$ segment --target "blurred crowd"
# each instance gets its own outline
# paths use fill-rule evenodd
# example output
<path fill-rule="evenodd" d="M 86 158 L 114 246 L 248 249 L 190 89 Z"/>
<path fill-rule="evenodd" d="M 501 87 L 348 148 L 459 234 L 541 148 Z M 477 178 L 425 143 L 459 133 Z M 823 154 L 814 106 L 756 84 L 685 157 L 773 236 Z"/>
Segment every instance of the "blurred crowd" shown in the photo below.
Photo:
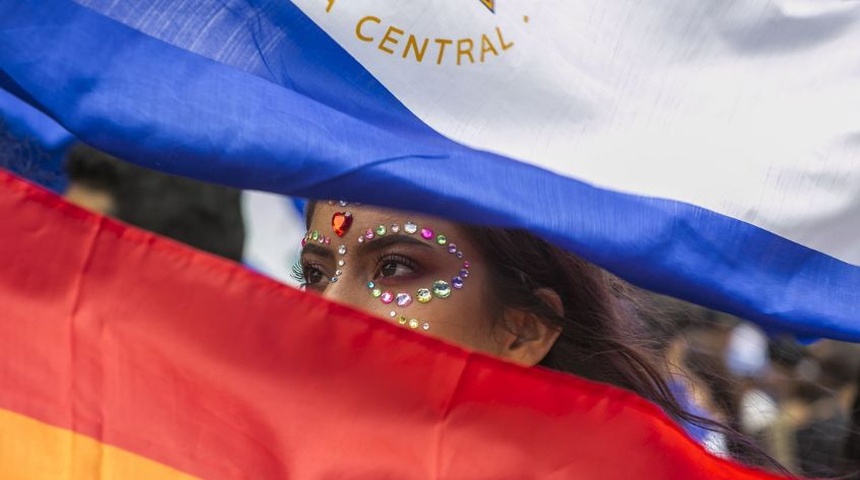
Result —
<path fill-rule="evenodd" d="M 743 434 L 752 442 L 739 441 L 741 437 L 721 434 L 715 443 L 705 443 L 715 453 L 752 462 L 765 467 L 771 466 L 767 458 L 758 458 L 762 452 L 796 475 L 811 478 L 860 478 L 860 395 L 860 345 L 830 340 L 799 341 L 793 337 L 765 332 L 753 324 L 730 316 L 665 297 L 655 297 L 650 315 L 642 315 L 647 336 L 664 354 L 675 385 L 681 385 L 678 396 L 691 404 L 693 409 Z"/>

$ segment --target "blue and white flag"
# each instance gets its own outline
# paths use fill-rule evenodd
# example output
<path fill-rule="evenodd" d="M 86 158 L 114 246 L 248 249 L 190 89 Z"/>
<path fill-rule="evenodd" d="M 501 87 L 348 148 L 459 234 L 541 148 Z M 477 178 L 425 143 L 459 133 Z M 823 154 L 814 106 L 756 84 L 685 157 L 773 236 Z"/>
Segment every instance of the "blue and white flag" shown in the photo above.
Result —
<path fill-rule="evenodd" d="M 440 0 L 433 2 L 287 0 L 1 0 L 0 5 L 0 85 L 45 112 L 88 143 L 145 166 L 234 186 L 315 198 L 341 198 L 430 213 L 462 221 L 528 228 L 637 284 L 755 320 L 765 327 L 860 342 L 860 2 L 829 0 L 628 0 L 608 1 Z"/>

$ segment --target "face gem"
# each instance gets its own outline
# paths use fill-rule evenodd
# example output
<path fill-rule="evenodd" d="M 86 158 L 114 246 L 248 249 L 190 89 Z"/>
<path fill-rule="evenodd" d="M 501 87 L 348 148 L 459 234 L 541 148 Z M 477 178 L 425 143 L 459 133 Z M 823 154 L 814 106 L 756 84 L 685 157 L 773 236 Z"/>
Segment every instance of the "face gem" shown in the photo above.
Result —
<path fill-rule="evenodd" d="M 459 277 L 454 277 L 452 280 L 451 285 L 456 289 L 462 289 L 464 285 L 464 283 L 463 278 Z"/>
<path fill-rule="evenodd" d="M 330 279 L 331 283 L 336 283 L 338 281 L 338 277 L 335 276 Z"/>
<path fill-rule="evenodd" d="M 333 200 L 328 200 L 327 203 L 329 206 L 333 206 L 335 205 L 335 201 Z"/>
<path fill-rule="evenodd" d="M 432 230 L 426 228 L 422 228 L 421 230 L 421 234 L 422 238 L 426 239 L 430 240 L 429 239 L 433 238 L 434 234 Z"/>
<path fill-rule="evenodd" d="M 337 264 L 339 267 L 343 267 L 345 265 L 345 261 L 343 259 L 339 259 L 341 260 L 338 260 Z"/>
<path fill-rule="evenodd" d="M 412 329 L 416 329 L 418 328 L 420 324 L 417 319 L 410 319 L 408 322 L 408 326 Z"/>
<path fill-rule="evenodd" d="M 319 232 L 315 230 L 311 234 L 311 240 L 316 241 L 319 239 Z"/>
<path fill-rule="evenodd" d="M 409 306 L 412 302 L 412 296 L 407 293 L 398 293 L 395 298 L 397 306 L 404 307 Z"/>
<path fill-rule="evenodd" d="M 348 202 L 341 200 L 338 202 L 341 207 L 346 207 L 348 204 Z"/>
<path fill-rule="evenodd" d="M 400 230 L 400 225 L 396 224 L 392 224 L 390 227 L 390 231 L 393 233 L 398 233 Z"/>
<path fill-rule="evenodd" d="M 468 269 L 471 267 L 470 262 L 468 261 L 464 261 L 463 264 L 463 268 Z"/>
<path fill-rule="evenodd" d="M 456 257 L 459 259 L 462 259 L 464 255 L 461 251 L 457 251 L 456 253 Z"/>
<path fill-rule="evenodd" d="M 416 298 L 419 303 L 426 304 L 432 299 L 432 295 L 429 289 L 425 288 L 420 288 L 416 293 Z"/>
<path fill-rule="evenodd" d="M 392 292 L 388 291 L 386 291 L 381 294 L 380 299 L 384 304 L 390 304 L 394 300 L 394 296 Z"/>
<path fill-rule="evenodd" d="M 407 222 L 403 227 L 404 231 L 409 234 L 413 234 L 417 232 L 418 228 L 417 225 L 411 222 Z"/>
<path fill-rule="evenodd" d="M 429 330 L 430 326 L 430 324 L 425 322 L 421 327 L 422 329 L 426 331 Z"/>
<path fill-rule="evenodd" d="M 330 244 L 331 240 L 330 237 L 325 237 L 324 243 L 327 245 Z"/>
<path fill-rule="evenodd" d="M 338 248 L 338 254 L 343 255 L 344 255 L 347 253 L 347 249 L 346 245 L 340 245 Z"/>
<path fill-rule="evenodd" d="M 405 325 L 407 322 L 408 321 L 406 317 L 402 315 L 398 318 L 398 323 L 401 325 Z"/>
<path fill-rule="evenodd" d="M 385 226 L 384 225 L 380 225 L 376 227 L 375 231 L 376 235 L 377 235 L 381 236 L 386 234 L 387 232 L 387 230 Z"/>
<path fill-rule="evenodd" d="M 368 281 L 366 285 L 368 289 L 372 289 L 375 288 L 375 283 L 371 281 Z"/>
<path fill-rule="evenodd" d="M 460 274 L 459 276 L 463 278 L 468 278 L 470 274 L 470 272 L 469 270 L 464 268 L 465 269 L 461 269 Z"/>
<path fill-rule="evenodd" d="M 375 236 L 375 234 L 373 230 L 372 229 L 368 229 L 365 231 L 364 238 L 367 238 L 365 239 L 370 240 L 374 238 Z"/>
<path fill-rule="evenodd" d="M 364 236 L 359 236 L 357 242 L 359 243 L 363 243 L 364 241 Z"/>
<path fill-rule="evenodd" d="M 440 234 L 436 236 L 436 243 L 439 245 L 443 246 L 447 244 L 447 239 L 445 235 Z"/>
<path fill-rule="evenodd" d="M 432 290 L 434 296 L 441 299 L 444 299 L 449 297 L 451 293 L 451 289 L 450 285 L 446 282 L 442 280 L 438 280 L 433 283 Z"/>
<path fill-rule="evenodd" d="M 389 313 L 389 317 L 394 318 L 398 315 L 397 314 L 396 311 L 390 311 Z"/>
<path fill-rule="evenodd" d="M 377 288 L 375 288 L 371 291 L 371 295 L 375 298 L 379 298 L 382 294 L 383 293 L 381 289 Z"/>
<path fill-rule="evenodd" d="M 448 251 L 449 253 L 454 254 L 457 252 L 457 248 L 456 244 L 451 243 L 448 247 Z"/>
<path fill-rule="evenodd" d="M 335 275 L 338 276 L 342 275 L 342 270 L 336 270 Z"/>
<path fill-rule="evenodd" d="M 301 243 L 301 247 L 304 247 L 307 243 L 308 240 L 306 236 L 305 238 L 302 239 Z"/>
<path fill-rule="evenodd" d="M 323 244 L 325 243 L 325 239 L 324 235 L 320 235 L 318 239 L 317 240 L 319 244 Z"/>
<path fill-rule="evenodd" d="M 348 231 L 352 224 L 353 220 L 352 214 L 349 212 L 337 212 L 333 214 L 332 221 L 332 228 L 335 234 L 339 237 L 343 237 Z"/>

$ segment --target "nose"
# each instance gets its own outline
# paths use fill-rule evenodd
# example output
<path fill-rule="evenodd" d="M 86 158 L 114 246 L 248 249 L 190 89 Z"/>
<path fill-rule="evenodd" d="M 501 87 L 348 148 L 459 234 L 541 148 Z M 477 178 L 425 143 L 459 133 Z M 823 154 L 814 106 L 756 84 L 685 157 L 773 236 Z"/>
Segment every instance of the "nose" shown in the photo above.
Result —
<path fill-rule="evenodd" d="M 365 300 L 366 295 L 362 295 L 364 292 L 361 285 L 349 278 L 345 278 L 342 274 L 335 282 L 330 282 L 322 292 L 322 296 L 326 299 L 351 306 L 358 309 L 364 309 L 362 300 Z"/>

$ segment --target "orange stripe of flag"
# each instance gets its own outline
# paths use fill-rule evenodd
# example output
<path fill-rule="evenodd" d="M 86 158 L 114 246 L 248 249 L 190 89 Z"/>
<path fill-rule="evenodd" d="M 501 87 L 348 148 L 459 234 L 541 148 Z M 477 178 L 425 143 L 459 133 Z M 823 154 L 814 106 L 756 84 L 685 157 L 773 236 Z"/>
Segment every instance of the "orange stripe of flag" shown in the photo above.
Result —
<path fill-rule="evenodd" d="M 133 453 L 97 441 L 89 437 L 5 410 L 0 409 L 0 463 L 3 480 L 88 480 L 92 479 L 109 480 L 191 480 L 196 478 Z"/>

